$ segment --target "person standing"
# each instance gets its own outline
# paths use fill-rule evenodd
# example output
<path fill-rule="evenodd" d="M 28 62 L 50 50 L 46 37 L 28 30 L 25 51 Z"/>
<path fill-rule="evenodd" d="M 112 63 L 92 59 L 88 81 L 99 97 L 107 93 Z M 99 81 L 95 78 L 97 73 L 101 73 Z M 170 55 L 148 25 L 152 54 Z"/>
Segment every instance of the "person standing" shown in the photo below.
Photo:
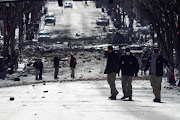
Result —
<path fill-rule="evenodd" d="M 149 67 L 150 69 L 150 73 L 149 71 L 150 77 L 150 82 L 153 89 L 153 94 L 155 95 L 155 99 L 152 100 L 155 102 L 161 102 L 161 85 L 163 73 L 163 66 L 164 64 L 169 68 L 167 69 L 172 70 L 172 68 L 169 64 L 167 60 L 161 55 L 160 56 L 159 48 L 158 50 L 157 48 L 153 50 L 153 52 L 149 57 L 146 64 L 144 71 L 144 75 L 146 75 L 146 71 L 147 71 Z"/>
<path fill-rule="evenodd" d="M 76 65 L 77 63 L 75 58 L 73 54 L 71 54 L 70 62 L 71 74 L 71 78 L 73 78 L 74 80 L 75 75 L 75 71 Z"/>
<path fill-rule="evenodd" d="M 38 80 L 39 71 L 38 70 L 38 59 L 36 59 L 36 60 L 33 65 L 33 66 L 35 70 L 35 79 Z"/>
<path fill-rule="evenodd" d="M 107 74 L 107 81 L 110 87 L 111 95 L 109 98 L 112 100 L 116 100 L 116 97 L 119 92 L 117 91 L 115 83 L 116 75 L 116 74 L 118 71 L 118 61 L 119 57 L 117 53 L 114 51 L 112 46 L 110 46 L 112 45 L 108 46 L 107 62 L 106 67 L 104 73 L 105 74 Z"/>
<path fill-rule="evenodd" d="M 59 68 L 59 63 L 60 59 L 58 55 L 55 55 L 54 60 L 54 69 L 55 67 L 54 75 L 54 79 L 55 79 L 59 78 L 56 76 L 58 76 Z"/>
<path fill-rule="evenodd" d="M 43 68 L 43 64 L 41 59 L 37 59 L 35 63 L 34 61 L 33 67 L 35 68 L 35 79 L 38 80 L 42 80 L 42 74 Z M 38 76 L 39 76 L 39 77 L 38 78 Z"/>
<path fill-rule="evenodd" d="M 148 58 L 148 54 L 147 51 L 144 51 L 141 58 L 141 75 L 143 75 L 143 71 L 147 62 Z"/>
<path fill-rule="evenodd" d="M 43 64 L 42 59 L 39 59 L 38 66 L 39 72 L 40 70 L 39 75 L 39 80 L 42 80 L 42 76 L 43 68 Z"/>
<path fill-rule="evenodd" d="M 126 48 L 125 50 L 125 54 L 120 57 L 118 64 L 118 71 L 120 72 L 121 69 L 122 81 L 122 87 L 124 96 L 120 99 L 123 100 L 129 97 L 129 101 L 132 101 L 132 78 L 133 76 L 137 76 L 139 69 L 139 64 L 137 58 L 131 54 L 130 49 L 131 48 Z"/>

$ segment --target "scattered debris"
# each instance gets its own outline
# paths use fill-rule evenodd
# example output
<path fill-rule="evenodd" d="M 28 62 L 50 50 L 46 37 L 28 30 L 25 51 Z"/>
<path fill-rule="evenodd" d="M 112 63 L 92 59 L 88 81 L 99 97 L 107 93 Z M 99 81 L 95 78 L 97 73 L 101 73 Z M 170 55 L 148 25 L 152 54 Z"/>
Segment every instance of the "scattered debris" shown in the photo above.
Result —
<path fill-rule="evenodd" d="M 76 36 L 80 36 L 77 32 L 76 35 Z"/>
<path fill-rule="evenodd" d="M 24 74 L 23 77 L 27 77 L 27 74 Z"/>
<path fill-rule="evenodd" d="M 99 58 L 95 58 L 98 60 L 101 60 L 100 56 Z"/>
<path fill-rule="evenodd" d="M 43 85 L 46 85 L 45 81 L 43 81 Z"/>
<path fill-rule="evenodd" d="M 87 62 L 91 62 L 91 59 L 88 59 Z"/>
<path fill-rule="evenodd" d="M 18 77 L 13 80 L 15 81 L 20 81 L 20 78 Z"/>
<path fill-rule="evenodd" d="M 15 98 L 14 97 L 10 97 L 10 101 L 14 101 Z"/>

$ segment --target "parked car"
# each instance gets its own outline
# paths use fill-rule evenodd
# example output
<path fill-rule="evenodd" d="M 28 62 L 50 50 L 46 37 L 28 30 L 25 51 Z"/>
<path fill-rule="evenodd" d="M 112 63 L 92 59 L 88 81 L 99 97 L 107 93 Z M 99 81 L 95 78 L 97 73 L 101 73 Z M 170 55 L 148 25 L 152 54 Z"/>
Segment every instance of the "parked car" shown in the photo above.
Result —
<path fill-rule="evenodd" d="M 109 25 L 109 19 L 108 19 L 104 17 L 98 17 L 96 20 L 96 24 L 99 25 L 107 25 L 105 26 Z"/>
<path fill-rule="evenodd" d="M 109 28 L 107 31 L 107 37 L 115 36 L 116 35 L 117 29 L 115 28 Z"/>
<path fill-rule="evenodd" d="M 65 1 L 64 8 L 73 8 L 73 6 L 71 2 L 70 1 L 67 1 L 66 3 Z"/>
<path fill-rule="evenodd" d="M 132 54 L 141 55 L 143 54 L 143 49 L 140 45 L 133 44 L 128 46 L 126 46 L 130 48 Z"/>
<path fill-rule="evenodd" d="M 108 34 L 116 34 L 117 30 L 116 28 L 109 28 L 108 30 Z"/>
<path fill-rule="evenodd" d="M 51 39 L 51 34 L 49 32 L 45 31 L 40 31 L 38 34 L 38 42 L 40 40 L 44 40 Z"/>
<path fill-rule="evenodd" d="M 55 26 L 55 23 L 56 19 L 54 14 L 53 13 L 49 13 L 45 15 L 45 24 L 49 23 L 53 23 Z"/>

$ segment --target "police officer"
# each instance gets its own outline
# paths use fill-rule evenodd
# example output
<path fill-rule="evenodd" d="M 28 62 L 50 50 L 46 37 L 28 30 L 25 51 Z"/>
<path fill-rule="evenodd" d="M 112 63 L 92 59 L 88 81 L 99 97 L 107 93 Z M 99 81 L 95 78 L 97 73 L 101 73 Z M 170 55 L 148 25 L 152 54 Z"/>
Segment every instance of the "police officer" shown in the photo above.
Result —
<path fill-rule="evenodd" d="M 139 64 L 137 58 L 131 54 L 130 49 L 131 48 L 126 48 L 125 50 L 125 54 L 120 57 L 119 62 L 119 66 L 118 64 L 119 70 L 120 71 L 121 69 L 122 81 L 122 87 L 124 96 L 120 99 L 123 100 L 127 98 L 129 98 L 129 101 L 132 101 L 132 78 L 133 76 L 137 76 L 137 74 L 139 70 Z"/>

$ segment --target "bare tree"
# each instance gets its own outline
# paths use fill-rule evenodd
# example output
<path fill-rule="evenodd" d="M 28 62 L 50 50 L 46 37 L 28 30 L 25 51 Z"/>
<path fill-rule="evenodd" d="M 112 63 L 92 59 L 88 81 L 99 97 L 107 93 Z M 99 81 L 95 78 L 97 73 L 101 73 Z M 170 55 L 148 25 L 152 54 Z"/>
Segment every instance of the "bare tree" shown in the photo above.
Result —
<path fill-rule="evenodd" d="M 152 26 L 156 33 L 158 37 L 159 46 L 161 49 L 164 55 L 170 62 L 172 66 L 175 66 L 175 64 L 180 64 L 180 48 L 179 35 L 178 33 L 179 29 L 179 25 L 178 23 L 178 28 L 176 23 L 177 21 L 177 16 L 179 16 L 180 14 L 180 2 L 177 0 L 135 0 L 131 0 L 133 1 L 135 6 L 146 18 Z M 174 56 L 174 49 L 176 52 L 176 56 L 175 58 Z M 174 59 L 174 58 L 178 59 L 177 60 L 176 62 Z"/>

